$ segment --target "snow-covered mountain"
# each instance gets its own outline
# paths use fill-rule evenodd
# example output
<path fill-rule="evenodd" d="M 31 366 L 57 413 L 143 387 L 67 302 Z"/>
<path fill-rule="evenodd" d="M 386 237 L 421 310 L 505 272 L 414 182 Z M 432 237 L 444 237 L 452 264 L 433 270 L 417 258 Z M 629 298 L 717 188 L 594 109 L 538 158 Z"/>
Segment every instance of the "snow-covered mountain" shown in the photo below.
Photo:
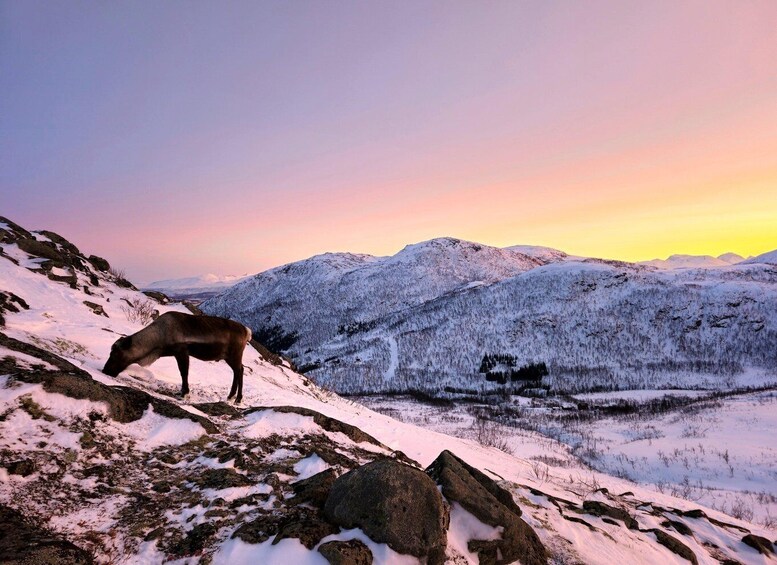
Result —
<path fill-rule="evenodd" d="M 755 257 L 750 258 L 744 261 L 745 263 L 750 264 L 764 264 L 777 265 L 777 250 L 772 250 L 774 251 L 764 253 Z"/>
<path fill-rule="evenodd" d="M 134 364 L 114 379 L 100 372 L 113 340 L 143 327 L 127 317 L 127 307 L 149 299 L 112 276 L 104 259 L 85 255 L 56 233 L 28 231 L 0 217 L 0 557 L 10 563 L 121 563 L 308 564 L 374 562 L 379 564 L 494 563 L 500 554 L 506 563 L 710 563 L 727 562 L 767 563 L 774 549 L 765 528 L 578 465 L 566 455 L 558 468 L 524 458 L 540 449 L 559 449 L 526 431 L 513 443 L 514 455 L 466 438 L 456 438 L 392 419 L 323 390 L 282 364 L 275 366 L 250 347 L 245 353 L 244 406 L 223 403 L 231 373 L 224 363 L 191 362 L 189 397 L 176 396 L 181 381 L 173 358 L 163 358 L 145 369 Z M 179 305 L 153 304 L 159 312 L 184 309 Z"/>
<path fill-rule="evenodd" d="M 628 388 L 721 387 L 777 380 L 777 269 L 772 265 L 750 262 L 711 269 L 660 269 L 638 264 L 569 257 L 559 252 L 528 253 L 525 247 L 503 249 L 447 238 L 410 245 L 392 257 L 326 254 L 260 273 L 202 304 L 204 311 L 240 320 L 275 347 L 287 353 L 318 382 L 344 393 L 418 390 L 437 395 L 446 387 L 473 390 L 500 388 L 481 371 L 485 355 L 502 356 L 515 371 L 531 363 L 545 363 L 550 373 L 541 384 L 557 392 Z"/>
<path fill-rule="evenodd" d="M 676 254 L 669 256 L 666 260 L 655 259 L 638 263 L 663 269 L 686 269 L 690 268 L 701 269 L 705 269 L 717 267 L 723 267 L 739 263 L 745 260 L 743 257 L 734 253 L 726 253 L 716 257 L 705 255 L 692 255 Z"/>
<path fill-rule="evenodd" d="M 142 287 L 142 290 L 161 292 L 174 299 L 202 300 L 215 295 L 245 279 L 251 275 L 230 275 L 222 276 L 209 273 L 199 276 L 156 281 Z"/>

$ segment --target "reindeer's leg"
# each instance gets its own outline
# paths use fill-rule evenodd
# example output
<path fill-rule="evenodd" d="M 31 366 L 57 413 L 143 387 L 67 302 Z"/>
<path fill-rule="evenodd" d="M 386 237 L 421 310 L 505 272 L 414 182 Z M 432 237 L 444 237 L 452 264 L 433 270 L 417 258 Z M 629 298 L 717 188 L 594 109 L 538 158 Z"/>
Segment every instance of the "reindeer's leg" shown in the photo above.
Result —
<path fill-rule="evenodd" d="M 238 372 L 238 390 L 236 400 L 237 405 L 242 402 L 243 388 L 243 382 L 244 368 L 242 364 L 242 358 L 240 361 Z"/>
<path fill-rule="evenodd" d="M 234 402 L 239 403 L 242 401 L 242 378 L 243 372 L 242 355 L 231 354 L 227 359 L 227 363 L 233 369 L 233 380 L 229 395 L 228 400 L 237 395 Z"/>
<path fill-rule="evenodd" d="M 232 399 L 236 394 L 238 390 L 238 374 L 236 369 L 233 363 L 229 362 L 230 367 L 233 369 L 233 379 L 229 394 L 227 400 Z"/>
<path fill-rule="evenodd" d="M 185 351 L 180 351 L 175 354 L 175 359 L 176 359 L 181 376 L 182 380 L 181 396 L 184 396 L 189 393 L 188 381 L 189 361 L 189 354 Z"/>

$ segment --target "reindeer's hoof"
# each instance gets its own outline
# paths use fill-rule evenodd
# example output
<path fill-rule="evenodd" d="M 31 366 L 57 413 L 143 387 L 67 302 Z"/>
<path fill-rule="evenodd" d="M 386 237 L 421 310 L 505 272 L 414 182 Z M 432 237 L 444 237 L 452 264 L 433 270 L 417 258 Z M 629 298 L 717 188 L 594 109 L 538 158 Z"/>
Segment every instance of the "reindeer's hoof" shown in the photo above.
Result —
<path fill-rule="evenodd" d="M 242 397 L 237 397 L 234 402 L 235 402 L 236 405 L 238 405 L 242 403 Z"/>

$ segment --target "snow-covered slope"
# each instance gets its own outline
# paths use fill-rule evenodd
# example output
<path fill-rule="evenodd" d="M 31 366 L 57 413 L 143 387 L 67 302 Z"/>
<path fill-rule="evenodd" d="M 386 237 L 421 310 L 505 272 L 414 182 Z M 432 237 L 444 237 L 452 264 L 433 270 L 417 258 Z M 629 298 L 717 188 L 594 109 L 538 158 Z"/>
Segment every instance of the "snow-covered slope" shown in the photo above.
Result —
<path fill-rule="evenodd" d="M 506 355 L 515 370 L 532 363 L 545 363 L 551 372 L 542 384 L 556 392 L 641 388 L 706 387 L 719 388 L 776 381 L 777 373 L 777 270 L 771 265 L 745 263 L 712 269 L 661 269 L 621 262 L 571 258 L 548 252 L 526 255 L 527 248 L 498 249 L 447 239 L 410 246 L 391 258 L 322 255 L 256 275 L 202 305 L 206 312 L 236 318 L 267 338 L 271 347 L 282 350 L 319 383 L 346 393 L 422 391 L 439 396 L 445 387 L 473 391 L 500 388 L 480 371 L 485 355 Z"/>
<path fill-rule="evenodd" d="M 146 369 L 134 365 L 114 379 L 99 371 L 116 336 L 136 332 L 142 325 L 127 320 L 124 307 L 146 297 L 117 283 L 98 257 L 92 265 L 83 254 L 60 243 L 42 249 L 29 242 L 36 236 L 0 218 L 0 425 L 0 547 L 7 558 L 56 548 L 60 553 L 105 563 L 211 562 L 215 563 L 324 564 L 323 542 L 360 539 L 379 563 L 420 563 L 365 535 L 364 531 L 323 524 L 314 505 L 295 500 L 303 491 L 293 482 L 316 477 L 330 468 L 336 476 L 383 455 L 428 465 L 447 448 L 500 484 L 523 511 L 522 518 L 537 534 L 553 563 L 684 563 L 691 556 L 700 563 L 716 563 L 722 558 L 764 564 L 769 558 L 752 547 L 767 542 L 764 529 L 600 473 L 568 468 L 542 470 L 522 458 L 523 448 L 517 446 L 515 455 L 397 421 L 323 391 L 287 367 L 269 364 L 254 349 L 247 350 L 243 409 L 220 402 L 226 396 L 230 374 L 224 363 L 191 362 L 189 398 L 175 396 L 181 382 L 173 359 L 163 358 Z M 478 562 L 467 541 L 495 531 L 458 505 L 452 505 L 446 554 L 453 563 Z M 158 311 L 182 308 L 157 304 Z"/>
<path fill-rule="evenodd" d="M 766 264 L 777 265 L 777 250 L 774 250 L 743 261 L 748 264 Z"/>
<path fill-rule="evenodd" d="M 257 335 L 280 342 L 291 333 L 297 333 L 295 351 L 318 347 L 322 343 L 342 333 L 357 331 L 374 320 L 398 311 L 418 306 L 444 295 L 495 282 L 541 265 L 544 261 L 516 251 L 491 247 L 450 238 L 442 238 L 407 246 L 392 257 L 377 257 L 344 253 L 327 253 L 260 273 L 240 283 L 225 293 L 207 301 L 204 307 L 211 313 L 228 314 L 257 330 Z"/>

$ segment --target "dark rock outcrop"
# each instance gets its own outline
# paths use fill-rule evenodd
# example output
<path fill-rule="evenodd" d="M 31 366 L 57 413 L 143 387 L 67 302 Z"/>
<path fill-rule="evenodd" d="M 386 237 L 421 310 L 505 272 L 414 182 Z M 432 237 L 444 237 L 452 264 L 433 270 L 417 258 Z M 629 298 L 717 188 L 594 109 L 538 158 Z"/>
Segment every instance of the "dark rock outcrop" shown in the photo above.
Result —
<path fill-rule="evenodd" d="M 687 546 L 674 537 L 658 529 L 651 529 L 652 533 L 656 536 L 658 543 L 659 543 L 674 553 L 689 561 L 694 565 L 698 565 L 698 561 L 696 556 L 692 550 Z"/>
<path fill-rule="evenodd" d="M 447 542 L 447 528 L 449 524 L 449 512 L 435 484 L 426 474 L 419 470 L 391 459 L 384 458 L 372 462 L 346 473 L 334 481 L 324 507 L 325 516 L 331 522 L 347 529 L 360 528 L 374 541 L 387 544 L 398 553 L 427 557 L 428 563 L 442 563 Z"/>
<path fill-rule="evenodd" d="M 0 291 L 0 326 L 5 326 L 5 319 L 3 315 L 6 312 L 18 313 L 23 309 L 28 310 L 29 306 L 24 299 L 8 291 Z"/>
<path fill-rule="evenodd" d="M 589 501 L 583 501 L 583 511 L 589 514 L 599 517 L 608 517 L 622 522 L 630 529 L 638 529 L 638 523 L 628 512 L 620 508 L 608 505 L 598 501 Z"/>
<path fill-rule="evenodd" d="M 110 269 L 110 265 L 108 261 L 98 256 L 94 255 L 90 255 L 87 259 L 92 266 L 99 271 L 106 272 Z"/>
<path fill-rule="evenodd" d="M 339 532 L 339 527 L 323 519 L 319 511 L 301 507 L 290 512 L 279 526 L 279 530 L 272 544 L 276 544 L 283 539 L 290 538 L 298 539 L 306 548 L 312 549 L 325 537 Z"/>
<path fill-rule="evenodd" d="M 771 541 L 764 537 L 753 534 L 747 534 L 742 538 L 742 542 L 755 549 L 760 553 L 765 555 L 774 554 L 774 547 Z"/>
<path fill-rule="evenodd" d="M 521 512 L 509 493 L 480 471 L 472 467 L 449 451 L 442 452 L 426 471 L 442 488 L 443 495 L 450 501 L 459 503 L 463 508 L 484 523 L 494 527 L 503 527 L 502 540 L 472 540 L 469 544 L 470 551 L 477 552 L 481 563 L 511 563 L 518 560 L 525 565 L 539 565 L 547 563 L 547 551 L 534 530 L 521 518 Z"/>
<path fill-rule="evenodd" d="M 218 490 L 228 488 L 250 486 L 253 484 L 245 475 L 241 474 L 230 468 L 222 468 L 218 469 L 207 469 L 197 476 L 192 478 L 192 482 L 203 489 L 213 489 Z"/>
<path fill-rule="evenodd" d="M 327 560 L 332 565 L 371 565 L 373 562 L 373 556 L 369 548 L 362 542 L 358 540 L 350 540 L 346 541 L 333 541 L 322 544 L 318 550 Z"/>
<path fill-rule="evenodd" d="M 89 553 L 73 544 L 46 530 L 28 523 L 18 511 L 4 505 L 0 505 L 0 562 L 10 565 L 56 564 L 61 565 L 78 565 L 93 564 L 93 559 Z"/>
<path fill-rule="evenodd" d="M 9 474 L 22 476 L 23 477 L 27 477 L 36 471 L 36 466 L 34 461 L 30 459 L 24 459 L 7 463 L 6 468 Z"/>
<path fill-rule="evenodd" d="M 291 484 L 291 486 L 294 491 L 295 495 L 289 502 L 295 504 L 309 503 L 316 507 L 323 508 L 330 490 L 337 477 L 335 470 L 331 468 L 314 475 L 308 478 Z"/>
<path fill-rule="evenodd" d="M 83 304 L 92 310 L 95 314 L 100 316 L 109 317 L 105 311 L 102 305 L 89 301 L 83 301 Z"/>

